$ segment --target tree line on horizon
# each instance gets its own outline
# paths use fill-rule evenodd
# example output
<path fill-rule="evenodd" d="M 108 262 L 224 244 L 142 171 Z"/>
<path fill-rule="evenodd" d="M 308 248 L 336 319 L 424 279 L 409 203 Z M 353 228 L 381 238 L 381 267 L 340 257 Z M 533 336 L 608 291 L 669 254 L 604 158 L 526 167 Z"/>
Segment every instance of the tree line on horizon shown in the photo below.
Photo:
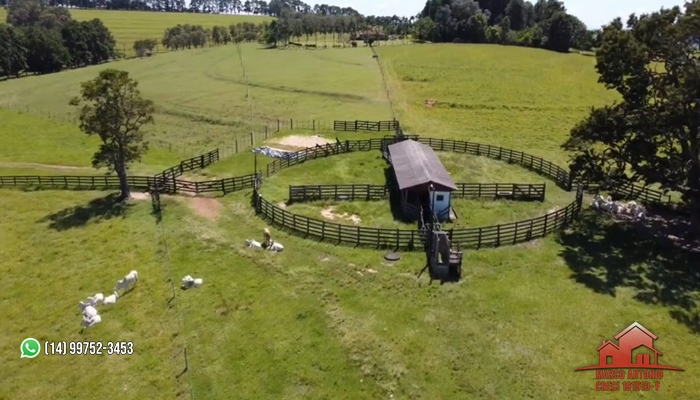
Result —
<path fill-rule="evenodd" d="M 414 31 L 417 39 L 434 42 L 477 43 L 495 43 L 542 48 L 560 52 L 568 52 L 571 47 L 580 50 L 590 50 L 599 46 L 600 30 L 591 30 L 577 17 L 568 13 L 563 1 L 551 0 L 537 0 L 534 4 L 525 0 L 428 0 L 415 23 Z"/>
<path fill-rule="evenodd" d="M 84 9 L 97 9 L 143 11 L 179 12 L 215 14 L 248 14 L 264 16 L 279 17 L 285 7 L 290 7 L 298 12 L 310 14 L 312 13 L 324 15 L 359 15 L 359 12 L 350 7 L 345 7 L 323 4 L 310 5 L 298 0 L 272 0 L 268 2 L 263 0 L 190 0 L 188 5 L 185 0 L 49 0 L 48 5 L 52 7 L 66 7 Z M 0 6 L 8 5 L 14 0 L 0 0 Z"/>
<path fill-rule="evenodd" d="M 116 42 L 107 27 L 98 19 L 80 22 L 73 20 L 68 10 L 64 8 L 51 7 L 40 1 L 30 0 L 12 1 L 8 9 L 7 24 L 0 24 L 0 77 L 18 77 L 26 73 L 42 74 L 56 72 L 69 68 L 75 68 L 103 63 L 117 57 Z"/>

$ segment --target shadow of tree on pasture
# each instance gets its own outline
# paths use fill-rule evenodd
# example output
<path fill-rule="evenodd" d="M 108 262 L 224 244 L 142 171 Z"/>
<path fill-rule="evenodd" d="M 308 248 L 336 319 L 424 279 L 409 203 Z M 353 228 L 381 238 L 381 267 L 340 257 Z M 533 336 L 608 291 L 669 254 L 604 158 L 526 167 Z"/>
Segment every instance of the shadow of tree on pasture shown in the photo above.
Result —
<path fill-rule="evenodd" d="M 49 228 L 59 231 L 62 231 L 83 226 L 92 220 L 107 220 L 116 217 L 125 217 L 128 209 L 133 204 L 119 201 L 119 193 L 114 193 L 103 197 L 95 199 L 84 205 L 68 208 L 46 216 L 38 222 L 46 222 L 50 221 Z"/>
<path fill-rule="evenodd" d="M 616 221 L 605 215 L 586 210 L 575 225 L 561 234 L 559 241 L 566 247 L 562 255 L 572 272 L 572 278 L 598 293 L 616 296 L 616 288 L 625 287 L 632 288 L 636 291 L 635 298 L 648 304 L 656 304 L 668 307 L 671 316 L 688 327 L 693 333 L 700 334 L 700 270 L 698 266 L 700 258 L 700 251 L 692 248 L 684 248 L 673 242 L 674 236 L 669 235 L 672 223 L 662 227 L 651 224 L 628 221 Z"/>

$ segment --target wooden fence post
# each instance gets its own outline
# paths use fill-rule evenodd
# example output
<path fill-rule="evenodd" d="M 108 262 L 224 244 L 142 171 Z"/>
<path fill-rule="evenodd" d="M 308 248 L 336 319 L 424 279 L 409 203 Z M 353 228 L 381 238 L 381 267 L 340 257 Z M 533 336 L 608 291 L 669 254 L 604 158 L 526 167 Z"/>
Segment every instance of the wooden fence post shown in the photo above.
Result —
<path fill-rule="evenodd" d="M 277 122 L 277 132 L 281 131 L 280 130 L 280 121 L 278 117 Z"/>
<path fill-rule="evenodd" d="M 253 137 L 253 132 L 250 133 L 250 138 L 251 146 L 255 145 L 254 144 Z"/>
<path fill-rule="evenodd" d="M 315 120 L 316 119 L 312 120 L 312 130 L 315 130 L 313 131 L 317 130 L 315 129 L 316 127 Z"/>
<path fill-rule="evenodd" d="M 290 118 L 290 130 L 293 130 L 293 119 Z"/>

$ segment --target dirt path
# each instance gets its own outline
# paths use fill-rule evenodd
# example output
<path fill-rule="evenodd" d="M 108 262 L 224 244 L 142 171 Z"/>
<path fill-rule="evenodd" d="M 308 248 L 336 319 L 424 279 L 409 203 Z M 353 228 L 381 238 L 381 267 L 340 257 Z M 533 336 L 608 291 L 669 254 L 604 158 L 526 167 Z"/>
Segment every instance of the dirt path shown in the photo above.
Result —
<path fill-rule="evenodd" d="M 46 169 L 69 170 L 95 170 L 91 167 L 82 167 L 72 166 L 56 165 L 35 163 L 17 162 L 0 162 L 0 168 L 5 168 L 28 169 Z"/>

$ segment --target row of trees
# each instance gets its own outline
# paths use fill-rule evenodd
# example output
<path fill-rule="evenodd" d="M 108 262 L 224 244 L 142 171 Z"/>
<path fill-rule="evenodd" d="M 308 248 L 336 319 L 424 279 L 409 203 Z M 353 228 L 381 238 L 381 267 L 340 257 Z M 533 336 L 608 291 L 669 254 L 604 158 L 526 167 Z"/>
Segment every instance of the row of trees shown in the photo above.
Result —
<path fill-rule="evenodd" d="M 233 42 L 241 42 L 246 41 L 250 42 L 259 41 L 268 26 L 266 23 L 258 24 L 243 22 L 244 23 L 233 24 L 229 26 L 215 26 L 210 29 L 206 29 L 199 25 L 179 25 L 166 29 L 160 44 L 171 50 L 177 50 L 204 47 L 209 43 L 216 45 L 227 44 Z M 134 49 L 140 48 L 151 51 L 153 47 L 148 48 L 147 46 L 153 43 L 146 41 L 137 41 L 134 45 Z"/>
<path fill-rule="evenodd" d="M 353 40 L 385 40 L 390 36 L 404 37 L 412 32 L 414 18 L 399 17 L 395 16 L 391 17 L 352 15 L 329 15 L 299 12 L 288 7 L 282 13 L 279 18 L 270 23 L 265 33 L 264 41 L 269 44 L 286 44 L 294 38 L 305 38 L 306 42 L 312 37 L 317 41 L 320 33 L 325 41 L 329 34 L 334 40 L 348 34 L 346 39 Z"/>
<path fill-rule="evenodd" d="M 535 3 L 523 0 L 428 0 L 417 21 L 414 30 L 418 39 L 439 42 L 464 42 L 477 43 L 494 42 L 544 48 L 561 52 L 568 52 L 571 47 L 583 50 L 589 50 L 597 46 L 598 31 L 588 30 L 584 23 L 575 16 L 568 14 L 563 2 L 555 0 L 539 0 Z"/>
<path fill-rule="evenodd" d="M 269 16 L 279 16 L 284 8 L 289 7 L 296 11 L 304 13 L 315 13 L 325 15 L 354 15 L 360 13 L 349 7 L 341 7 L 322 4 L 310 5 L 298 0 L 272 0 L 268 2 L 263 0 L 192 0 L 188 2 L 184 0 L 50 0 L 49 5 L 55 7 L 94 8 L 118 10 L 162 11 L 173 12 L 210 13 L 242 13 Z M 14 0 L 0 0 L 0 6 L 7 5 Z"/>
<path fill-rule="evenodd" d="M 68 9 L 52 7 L 40 0 L 13 0 L 8 8 L 7 24 L 0 24 L 0 76 L 12 76 L 17 77 L 24 73 L 35 73 L 39 74 L 57 72 L 67 68 L 74 68 L 102 63 L 116 57 L 115 41 L 110 32 L 99 19 L 79 22 L 72 19 Z"/>

